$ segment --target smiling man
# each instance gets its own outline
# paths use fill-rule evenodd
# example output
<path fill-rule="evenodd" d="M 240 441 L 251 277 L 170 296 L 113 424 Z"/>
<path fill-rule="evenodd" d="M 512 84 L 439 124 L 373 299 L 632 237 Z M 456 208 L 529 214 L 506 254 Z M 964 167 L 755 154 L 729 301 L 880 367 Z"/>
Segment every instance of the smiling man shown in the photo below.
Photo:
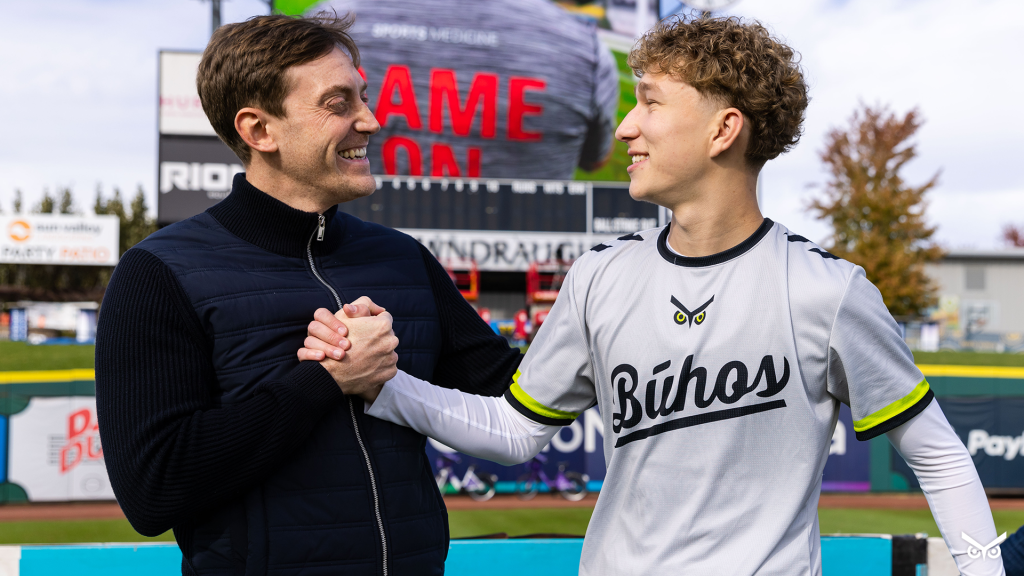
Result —
<path fill-rule="evenodd" d="M 218 28 L 203 55 L 196 80 L 203 107 L 219 136 L 242 159 L 247 172 L 236 176 L 230 196 L 206 212 L 153 234 L 123 255 L 109 285 L 100 314 L 96 356 L 96 392 L 101 437 L 111 483 L 124 513 L 137 531 L 152 537 L 172 528 L 183 555 L 182 574 L 442 575 L 448 544 L 447 515 L 424 452 L 425 437 L 410 429 L 365 416 L 358 392 L 383 384 L 399 368 L 422 379 L 436 378 L 473 394 L 502 394 L 521 357 L 481 321 L 427 250 L 407 235 L 345 215 L 336 205 L 373 193 L 376 186 L 364 151 L 379 125 L 366 105 L 366 84 L 358 72 L 359 52 L 347 33 L 351 19 L 266 16 Z M 366 295 L 390 311 L 346 321 L 329 357 L 300 365 L 295 354 L 318 307 L 337 311 L 354 295 Z"/>
<path fill-rule="evenodd" d="M 632 156 L 630 195 L 672 209 L 671 225 L 602 243 L 576 261 L 504 399 L 479 397 L 430 385 L 401 371 L 379 391 L 368 388 L 369 414 L 416 429 L 462 451 L 505 463 L 524 462 L 542 449 L 556 432 L 594 404 L 601 406 L 607 475 L 582 547 L 581 575 L 701 574 L 819 575 L 822 568 L 816 508 L 831 437 L 843 402 L 851 407 L 859 441 L 885 434 L 917 474 L 945 540 L 963 575 L 1001 575 L 1001 560 L 972 549 L 972 543 L 997 541 L 989 505 L 969 454 L 947 422 L 877 291 L 861 269 L 761 215 L 756 200 L 757 175 L 765 163 L 797 144 L 808 92 L 793 50 L 771 37 L 762 25 L 731 18 L 698 18 L 663 22 L 644 37 L 629 58 L 638 77 L 637 104 L 616 130 Z M 310 338 L 299 356 L 333 348 Z M 313 325 L 311 337 L 331 328 Z"/>

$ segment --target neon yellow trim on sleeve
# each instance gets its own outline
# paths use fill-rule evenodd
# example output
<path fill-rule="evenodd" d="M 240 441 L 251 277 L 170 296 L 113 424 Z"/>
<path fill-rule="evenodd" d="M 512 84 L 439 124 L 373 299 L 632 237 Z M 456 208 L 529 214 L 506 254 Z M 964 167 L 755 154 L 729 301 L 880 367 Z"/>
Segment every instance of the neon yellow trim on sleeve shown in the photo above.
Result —
<path fill-rule="evenodd" d="M 579 413 L 563 411 L 547 407 L 538 402 L 527 394 L 518 384 L 518 380 L 522 372 L 518 369 L 513 378 L 513 383 L 510 388 L 511 393 L 525 407 L 538 415 L 555 419 L 574 419 L 578 417 Z"/>
<path fill-rule="evenodd" d="M 894 402 L 887 406 L 864 418 L 854 422 L 854 426 L 855 432 L 863 432 L 889 420 L 903 412 L 918 402 L 926 395 L 930 388 L 926 379 L 924 379 L 907 395 L 903 398 Z"/>

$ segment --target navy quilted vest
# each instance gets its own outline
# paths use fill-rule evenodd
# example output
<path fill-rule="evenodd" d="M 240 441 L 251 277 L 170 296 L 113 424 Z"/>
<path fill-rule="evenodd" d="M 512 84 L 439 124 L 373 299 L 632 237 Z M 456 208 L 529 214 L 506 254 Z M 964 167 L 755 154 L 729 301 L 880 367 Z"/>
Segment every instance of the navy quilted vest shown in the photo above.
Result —
<path fill-rule="evenodd" d="M 207 338 L 218 380 L 220 402 L 225 405 L 249 398 L 258 382 L 279 378 L 297 365 L 296 352 L 306 336 L 306 328 L 317 308 L 338 309 L 333 289 L 344 303 L 366 295 L 392 313 L 399 342 L 399 368 L 420 378 L 431 379 L 440 349 L 440 322 L 417 241 L 399 232 L 363 221 L 332 208 L 325 215 L 323 240 L 317 241 L 317 215 L 297 212 L 248 185 L 240 174 L 228 199 L 207 212 L 163 229 L 138 245 L 167 263 L 190 299 Z M 425 437 L 409 429 L 365 416 L 361 399 L 351 397 L 321 419 L 304 445 L 260 485 L 206 517 L 174 530 L 184 553 L 183 572 L 200 574 L 407 575 L 442 574 L 448 545 L 447 516 L 424 451 Z M 251 228 L 254 221 L 270 228 L 265 237 Z M 250 242 L 231 231 L 247 225 Z"/>

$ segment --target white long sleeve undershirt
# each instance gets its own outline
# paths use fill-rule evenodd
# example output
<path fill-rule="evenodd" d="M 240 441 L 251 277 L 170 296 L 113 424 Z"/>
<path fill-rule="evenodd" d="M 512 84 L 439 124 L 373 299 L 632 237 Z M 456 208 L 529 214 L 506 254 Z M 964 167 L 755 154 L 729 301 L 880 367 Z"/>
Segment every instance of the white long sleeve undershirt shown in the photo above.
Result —
<path fill-rule="evenodd" d="M 541 451 L 561 427 L 537 423 L 521 414 L 502 398 L 478 396 L 436 386 L 401 372 L 386 384 L 373 404 L 367 407 L 366 414 L 414 429 L 463 453 L 508 465 L 525 462 Z M 965 533 L 983 546 L 996 539 L 996 531 L 986 496 L 970 455 L 945 418 L 937 402 L 933 401 L 922 413 L 886 434 L 891 443 L 915 472 L 936 522 L 963 576 L 1000 576 L 1004 574 L 1001 559 L 968 557 L 968 544 L 960 534 Z"/>

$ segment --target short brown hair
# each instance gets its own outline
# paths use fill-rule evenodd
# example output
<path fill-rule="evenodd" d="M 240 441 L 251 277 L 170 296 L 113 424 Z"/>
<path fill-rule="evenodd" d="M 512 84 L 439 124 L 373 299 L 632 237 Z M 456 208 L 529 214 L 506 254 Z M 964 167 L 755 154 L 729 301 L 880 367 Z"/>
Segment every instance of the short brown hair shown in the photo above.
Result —
<path fill-rule="evenodd" d="M 251 150 L 234 128 L 235 116 L 240 109 L 252 106 L 278 117 L 285 117 L 283 102 L 288 92 L 285 74 L 289 67 L 305 64 L 328 54 L 336 47 L 343 47 L 358 69 L 360 61 L 358 49 L 348 32 L 355 19 L 350 15 L 339 17 L 334 13 L 322 12 L 310 17 L 298 18 L 282 15 L 257 16 L 243 22 L 225 25 L 216 30 L 203 54 L 198 70 L 196 82 L 203 109 L 219 137 L 247 164 L 251 157 Z"/>
<path fill-rule="evenodd" d="M 787 151 L 798 142 L 808 101 L 807 88 L 795 51 L 773 37 L 759 22 L 746 23 L 736 17 L 713 17 L 693 15 L 667 19 L 643 36 L 629 56 L 628 63 L 639 77 L 646 73 L 665 73 L 692 86 L 706 98 L 739 109 L 751 123 L 751 138 L 745 155 L 751 166 L 759 168 L 767 161 Z"/>

